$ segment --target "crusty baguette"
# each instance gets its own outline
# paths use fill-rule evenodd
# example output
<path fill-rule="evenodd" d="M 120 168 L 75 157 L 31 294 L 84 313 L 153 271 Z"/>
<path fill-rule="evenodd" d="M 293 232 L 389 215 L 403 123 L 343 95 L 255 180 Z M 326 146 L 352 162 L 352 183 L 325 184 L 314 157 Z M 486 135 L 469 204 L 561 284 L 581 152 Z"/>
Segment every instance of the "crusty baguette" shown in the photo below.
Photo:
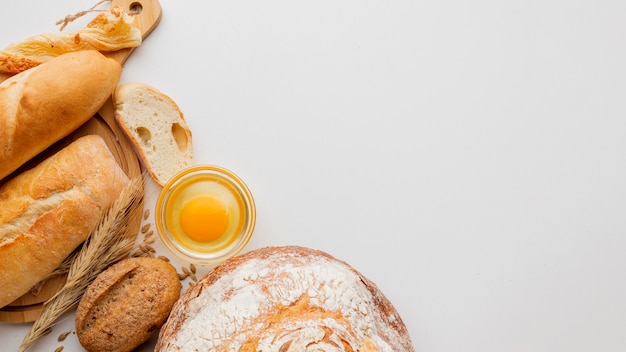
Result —
<path fill-rule="evenodd" d="M 86 50 L 61 55 L 43 64 L 11 77 L 0 84 L 0 179 L 4 178 L 32 158 L 79 127 L 95 114 L 111 95 L 118 83 L 121 75 L 121 66 L 117 61 L 107 58 L 96 50 Z"/>
<path fill-rule="evenodd" d="M 180 280 L 175 268 L 168 262 L 161 259 L 148 257 L 138 257 L 123 260 L 110 267 L 99 275 L 90 285 L 81 299 L 76 312 L 76 333 L 82 346 L 90 352 L 124 352 L 131 351 L 155 334 L 168 317 L 171 308 L 179 297 L 181 286 Z"/>
<path fill-rule="evenodd" d="M 177 351 L 295 351 L 353 351 L 368 352 L 395 351 L 410 352 L 414 350 L 409 334 L 400 316 L 391 303 L 373 282 L 366 278 L 345 262 L 338 260 L 324 252 L 297 246 L 282 246 L 257 249 L 232 258 L 210 271 L 198 282 L 184 292 L 172 309 L 170 316 L 160 332 L 154 352 Z"/>
<path fill-rule="evenodd" d="M 162 92 L 148 85 L 134 82 L 130 82 L 119 85 L 116 89 L 113 96 L 116 120 L 133 144 L 136 151 L 150 175 L 162 187 L 170 178 L 183 169 L 193 165 L 192 135 L 182 112 L 174 100 Z"/>
<path fill-rule="evenodd" d="M 78 139 L 29 170 L 17 175 L 0 187 L 0 290 L 0 307 L 7 305 L 27 292 L 33 286 L 55 269 L 94 230 L 103 214 L 120 193 L 129 180 L 100 136 L 88 135 Z"/>

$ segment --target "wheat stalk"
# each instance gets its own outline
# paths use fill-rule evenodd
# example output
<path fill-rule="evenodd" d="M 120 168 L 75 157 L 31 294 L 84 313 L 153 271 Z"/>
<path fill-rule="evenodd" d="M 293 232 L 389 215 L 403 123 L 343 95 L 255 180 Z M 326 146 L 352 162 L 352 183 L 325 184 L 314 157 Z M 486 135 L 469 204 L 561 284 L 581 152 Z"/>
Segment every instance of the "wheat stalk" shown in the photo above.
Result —
<path fill-rule="evenodd" d="M 136 233 L 128 230 L 128 217 L 141 209 L 143 196 L 142 177 L 135 177 L 124 189 L 101 219 L 98 225 L 92 234 L 83 244 L 81 249 L 70 267 L 65 285 L 52 298 L 45 302 L 41 313 L 24 339 L 18 351 L 23 352 L 33 345 L 37 339 L 48 333 L 55 322 L 60 316 L 76 307 L 86 289 L 96 276 L 112 264 L 128 256 L 136 242 Z"/>

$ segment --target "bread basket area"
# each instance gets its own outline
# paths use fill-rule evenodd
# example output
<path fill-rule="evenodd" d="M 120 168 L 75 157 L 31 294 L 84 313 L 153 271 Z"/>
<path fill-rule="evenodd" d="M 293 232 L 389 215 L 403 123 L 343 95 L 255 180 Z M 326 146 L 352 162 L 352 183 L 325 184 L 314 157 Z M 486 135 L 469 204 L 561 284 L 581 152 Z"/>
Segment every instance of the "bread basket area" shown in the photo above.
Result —
<path fill-rule="evenodd" d="M 111 351 L 406 352 L 423 351 L 538 352 L 626 351 L 626 221 L 626 59 L 624 1 L 401 1 L 63 0 L 43 1 L 7 1 L 0 18 L 0 350 L 23 352 Z"/>

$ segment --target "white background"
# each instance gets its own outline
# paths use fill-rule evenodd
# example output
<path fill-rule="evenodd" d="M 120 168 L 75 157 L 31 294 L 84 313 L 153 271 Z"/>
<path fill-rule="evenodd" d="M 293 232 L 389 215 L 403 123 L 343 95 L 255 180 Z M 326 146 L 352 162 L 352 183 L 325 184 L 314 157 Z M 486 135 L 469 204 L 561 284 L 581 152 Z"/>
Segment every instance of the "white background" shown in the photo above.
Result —
<path fill-rule="evenodd" d="M 347 262 L 376 283 L 401 314 L 418 351 L 442 352 L 465 351 L 626 351 L 626 43 L 626 2 L 620 0 L 440 1 L 372 0 L 307 1 L 161 0 L 164 15 L 158 27 L 126 63 L 121 81 L 145 82 L 171 96 L 181 107 L 192 130 L 196 164 L 212 163 L 232 170 L 246 181 L 257 201 L 257 228 L 247 250 L 264 246 L 295 244 L 323 250 Z M 92 6 L 93 1 L 2 1 L 4 21 L 0 21 L 0 47 L 46 31 L 57 31 L 54 21 Z M 61 344 L 55 338 L 74 323 L 69 315 L 62 325 L 32 351 L 50 351 L 60 345 L 71 351 L 79 349 L 74 334 Z M 0 324 L 2 350 L 15 350 L 29 326 Z M 158 189 L 147 193 L 149 207 Z"/>

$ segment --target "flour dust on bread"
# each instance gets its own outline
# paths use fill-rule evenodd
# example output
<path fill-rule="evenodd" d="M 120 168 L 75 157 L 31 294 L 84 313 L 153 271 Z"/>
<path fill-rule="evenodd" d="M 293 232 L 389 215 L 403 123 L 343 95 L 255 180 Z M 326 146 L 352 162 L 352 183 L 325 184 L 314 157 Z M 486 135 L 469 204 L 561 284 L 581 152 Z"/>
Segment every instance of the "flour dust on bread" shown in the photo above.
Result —
<path fill-rule="evenodd" d="M 348 264 L 320 251 L 295 246 L 261 248 L 230 259 L 212 270 L 193 286 L 186 290 L 174 306 L 167 321 L 160 332 L 155 351 L 261 351 L 265 352 L 336 351 L 398 351 L 413 352 L 414 348 L 406 328 L 399 314 L 375 284 L 366 278 Z"/>
<path fill-rule="evenodd" d="M 175 101 L 161 91 L 145 84 L 130 82 L 119 85 L 114 93 L 115 116 L 118 123 L 130 139 L 135 149 L 151 177 L 162 186 L 175 174 L 193 164 L 192 135 L 181 111 Z"/>

